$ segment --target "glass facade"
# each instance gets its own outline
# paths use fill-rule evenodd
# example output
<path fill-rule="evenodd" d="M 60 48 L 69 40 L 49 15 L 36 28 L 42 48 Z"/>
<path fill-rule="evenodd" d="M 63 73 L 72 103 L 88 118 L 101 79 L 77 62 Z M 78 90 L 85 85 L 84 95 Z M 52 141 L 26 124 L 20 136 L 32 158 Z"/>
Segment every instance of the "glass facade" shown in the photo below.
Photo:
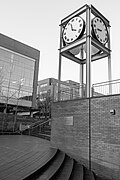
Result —
<path fill-rule="evenodd" d="M 22 105 L 30 107 L 32 103 L 33 84 L 34 72 L 35 64 L 35 60 L 26 56 L 24 56 L 20 54 L 1 47 L 0 48 L 0 102 L 9 104 L 13 104 Z"/>

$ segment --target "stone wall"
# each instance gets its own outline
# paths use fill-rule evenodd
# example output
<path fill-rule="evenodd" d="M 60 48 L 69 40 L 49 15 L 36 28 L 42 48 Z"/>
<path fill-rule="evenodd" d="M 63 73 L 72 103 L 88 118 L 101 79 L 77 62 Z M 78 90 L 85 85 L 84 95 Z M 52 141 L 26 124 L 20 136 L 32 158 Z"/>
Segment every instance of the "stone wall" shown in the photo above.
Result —
<path fill-rule="evenodd" d="M 53 104 L 52 109 L 52 122 L 51 141 L 51 145 L 62 150 L 69 154 L 80 162 L 88 167 L 90 158 L 89 155 L 91 156 L 91 165 L 92 169 L 98 174 L 113 179 L 120 179 L 120 96 L 116 95 L 117 96 L 109 96 L 97 98 L 91 98 L 91 107 L 90 105 L 91 110 L 89 115 L 89 99 L 82 99 L 70 101 L 57 102 Z M 89 142 L 89 119 L 91 123 L 91 138 Z M 91 142 L 91 144 L 88 143 Z M 89 150 L 90 147 L 90 152 Z"/>

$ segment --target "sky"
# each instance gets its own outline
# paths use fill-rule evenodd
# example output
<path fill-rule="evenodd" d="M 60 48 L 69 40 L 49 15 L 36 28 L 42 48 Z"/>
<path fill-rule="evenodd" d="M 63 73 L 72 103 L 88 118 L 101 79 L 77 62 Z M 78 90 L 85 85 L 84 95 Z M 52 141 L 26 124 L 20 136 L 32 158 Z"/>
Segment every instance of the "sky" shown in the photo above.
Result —
<path fill-rule="evenodd" d="M 52 77 L 54 78 L 58 78 L 59 49 L 60 37 L 60 29 L 59 25 L 62 19 L 81 7 L 86 4 L 91 4 L 97 9 L 110 21 L 111 29 L 110 33 L 111 41 L 111 46 L 112 54 L 111 52 L 112 64 L 112 80 L 120 79 L 120 34 L 119 36 L 120 30 L 120 9 L 119 11 L 120 5 L 120 1 L 118 0 L 73 0 L 0 0 L 0 33 L 10 37 L 26 44 L 39 50 L 40 50 L 40 57 L 39 72 L 38 81 L 43 79 Z M 92 62 L 91 73 L 92 71 L 92 84 L 107 81 L 108 79 L 108 74 L 107 59 L 102 59 L 98 61 Z M 62 63 L 62 69 L 61 74 L 62 72 L 61 80 L 71 80 L 79 82 L 79 65 L 67 59 L 63 58 Z"/>

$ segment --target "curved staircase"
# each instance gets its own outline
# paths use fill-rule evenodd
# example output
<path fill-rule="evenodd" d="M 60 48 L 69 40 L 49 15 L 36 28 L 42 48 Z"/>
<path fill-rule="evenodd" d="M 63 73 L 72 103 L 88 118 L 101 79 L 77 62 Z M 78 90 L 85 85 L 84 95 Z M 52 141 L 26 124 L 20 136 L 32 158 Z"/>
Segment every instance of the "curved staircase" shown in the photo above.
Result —
<path fill-rule="evenodd" d="M 53 157 L 41 167 L 37 170 L 36 171 L 31 173 L 28 177 L 24 178 L 24 180 L 107 180 L 107 179 L 99 177 L 93 173 L 94 172 L 88 170 L 87 168 L 80 164 L 70 157 L 63 152 L 59 150 L 57 150 Z"/>
<path fill-rule="evenodd" d="M 49 141 L 31 136 L 17 135 L 16 136 L 12 135 L 1 135 L 0 140 L 0 180 L 106 180 L 104 179 L 99 177 L 82 165 L 77 162 L 72 158 L 63 152 L 57 149 L 51 147 L 51 145 Z"/>

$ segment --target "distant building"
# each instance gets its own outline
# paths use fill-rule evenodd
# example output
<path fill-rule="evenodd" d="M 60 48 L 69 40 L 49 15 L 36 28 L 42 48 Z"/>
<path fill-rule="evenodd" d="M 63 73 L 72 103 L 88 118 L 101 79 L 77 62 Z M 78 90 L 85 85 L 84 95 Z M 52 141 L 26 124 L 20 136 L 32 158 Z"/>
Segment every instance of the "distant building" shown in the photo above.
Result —
<path fill-rule="evenodd" d="M 60 84 L 61 90 L 60 92 L 61 96 L 61 100 L 68 100 L 73 99 L 80 98 L 80 92 L 81 94 L 80 90 L 82 89 L 83 91 L 82 97 L 83 96 L 85 96 L 85 91 L 84 87 L 82 88 L 80 88 L 80 87 L 79 83 L 78 83 L 74 81 L 69 80 L 65 81 L 61 81 Z M 56 101 L 58 100 L 58 80 L 53 78 L 49 78 L 39 81 L 38 82 L 38 87 L 37 94 L 40 95 L 40 99 L 42 100 L 44 99 L 46 94 L 49 93 L 53 100 Z"/>
<path fill-rule="evenodd" d="M 7 112 L 9 110 L 13 111 L 16 106 L 23 108 L 27 107 L 25 108 L 35 107 L 36 103 L 37 84 L 38 80 L 38 71 L 39 65 L 40 51 L 22 43 L 13 39 L 2 34 L 0 34 L 0 110 L 3 111 L 7 108 Z"/>
<path fill-rule="evenodd" d="M 54 78 L 49 78 L 42 80 L 38 81 L 37 98 L 37 100 L 38 110 L 35 110 L 34 113 L 34 117 L 44 118 L 48 119 L 51 118 L 51 102 L 59 101 L 58 100 L 58 80 Z M 83 86 L 79 86 L 81 85 L 77 82 L 70 80 L 66 80 L 68 81 L 60 81 L 60 101 L 70 100 L 82 98 L 86 98 L 86 88 L 84 83 Z M 94 89 L 92 87 L 92 95 L 96 96 L 100 96 L 103 95 L 95 92 L 94 93 Z"/>

